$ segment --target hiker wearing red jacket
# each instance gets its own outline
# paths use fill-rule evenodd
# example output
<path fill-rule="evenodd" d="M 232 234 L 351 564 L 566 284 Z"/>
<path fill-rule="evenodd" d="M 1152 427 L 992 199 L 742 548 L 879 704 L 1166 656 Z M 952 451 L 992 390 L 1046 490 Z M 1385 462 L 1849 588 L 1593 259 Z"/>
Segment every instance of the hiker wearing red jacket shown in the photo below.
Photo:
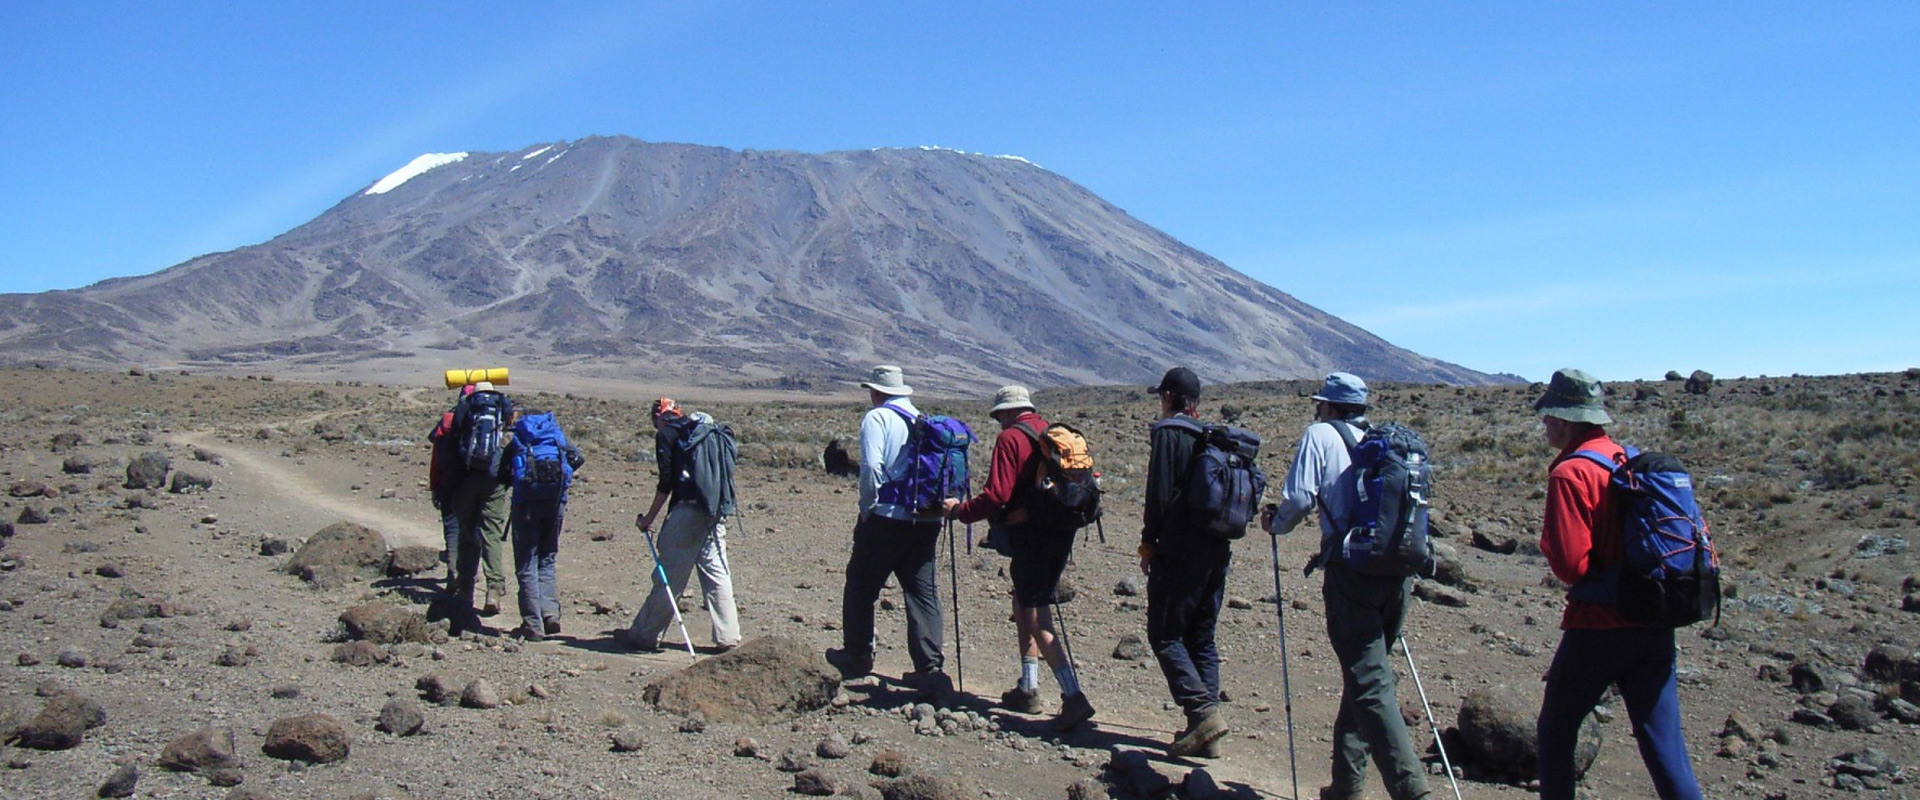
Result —
<path fill-rule="evenodd" d="M 1634 625 L 1611 607 L 1569 598 L 1563 615 L 1561 640 L 1545 678 L 1546 686 L 1536 728 L 1541 800 L 1572 800 L 1575 796 L 1575 747 L 1580 724 L 1610 686 L 1617 684 L 1658 796 L 1664 800 L 1697 800 L 1702 796 L 1683 737 L 1676 674 L 1677 653 L 1673 628 Z M 1577 453 L 1586 449 L 1624 462 L 1624 451 L 1605 432 L 1612 420 L 1604 408 L 1604 391 L 1600 381 L 1577 369 L 1555 371 L 1544 394 L 1532 405 L 1541 415 L 1547 442 L 1559 451 L 1550 469 L 1540 548 L 1556 577 L 1572 585 L 1625 558 L 1619 515 L 1609 491 L 1610 471 Z"/>
<path fill-rule="evenodd" d="M 1037 441 L 1049 425 L 1033 407 L 1028 388 L 1012 384 L 996 391 L 990 415 L 1002 428 L 995 441 L 989 474 L 983 492 L 965 501 L 949 498 L 943 502 L 946 516 L 968 524 L 991 519 L 1010 555 L 1009 573 L 1013 582 L 1013 605 L 1022 667 L 1017 685 L 1001 696 L 1002 706 L 1023 713 L 1038 713 L 1040 706 L 1037 684 L 1040 658 L 1044 657 L 1060 685 L 1063 703 L 1052 724 L 1056 730 L 1068 730 L 1091 718 L 1095 711 L 1084 694 L 1053 623 L 1050 607 L 1073 545 L 1074 530 L 1051 530 L 1030 522 L 1029 509 L 1043 462 Z"/>

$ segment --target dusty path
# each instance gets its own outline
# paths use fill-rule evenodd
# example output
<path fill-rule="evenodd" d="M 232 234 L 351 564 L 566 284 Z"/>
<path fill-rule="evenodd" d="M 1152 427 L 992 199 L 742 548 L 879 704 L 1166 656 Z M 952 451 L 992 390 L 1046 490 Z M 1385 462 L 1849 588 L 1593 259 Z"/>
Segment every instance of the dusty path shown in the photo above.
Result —
<path fill-rule="evenodd" d="M 215 439 L 208 430 L 172 435 L 171 440 L 184 446 L 201 448 L 217 454 L 231 465 L 235 480 L 247 484 L 248 495 L 273 499 L 307 513 L 314 519 L 333 517 L 353 522 L 382 533 L 390 547 L 417 545 L 439 547 L 444 543 L 443 534 L 428 514 L 399 514 L 376 506 L 366 498 L 347 492 L 332 491 L 315 484 L 304 475 L 275 457 Z"/>

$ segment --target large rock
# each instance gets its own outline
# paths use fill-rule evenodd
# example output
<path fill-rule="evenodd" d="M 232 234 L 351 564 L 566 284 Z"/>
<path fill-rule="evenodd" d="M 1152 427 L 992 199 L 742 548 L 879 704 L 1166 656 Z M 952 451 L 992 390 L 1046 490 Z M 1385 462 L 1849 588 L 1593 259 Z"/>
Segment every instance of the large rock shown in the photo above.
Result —
<path fill-rule="evenodd" d="M 404 577 L 434 570 L 441 565 L 440 548 L 417 545 L 408 545 L 396 548 L 392 552 L 385 573 L 390 577 Z"/>
<path fill-rule="evenodd" d="M 19 746 L 45 750 L 62 750 L 77 746 L 82 742 L 86 731 L 103 725 L 106 720 L 106 712 L 94 701 L 75 694 L 62 694 L 51 698 L 39 713 L 20 727 L 16 733 Z"/>
<path fill-rule="evenodd" d="M 1872 648 L 1865 658 L 1862 671 L 1865 678 L 1884 683 L 1895 683 L 1904 679 L 1920 678 L 1920 655 L 1897 644 L 1881 643 Z"/>
<path fill-rule="evenodd" d="M 882 783 L 878 787 L 884 800 L 972 800 L 979 796 L 978 792 L 970 792 L 952 780 L 931 775 L 915 774 Z"/>
<path fill-rule="evenodd" d="M 267 733 L 262 752 L 275 758 L 313 763 L 329 763 L 345 759 L 350 753 L 350 738 L 344 725 L 336 718 L 319 712 L 299 716 L 285 717 L 273 722 Z"/>
<path fill-rule="evenodd" d="M 223 726 L 209 725 L 191 733 L 175 738 L 166 745 L 159 758 L 160 765 L 167 769 L 177 771 L 206 772 L 233 766 L 239 763 L 233 728 Z"/>
<path fill-rule="evenodd" d="M 827 706 L 839 688 L 839 675 L 817 651 L 789 637 L 773 636 L 750 640 L 731 652 L 701 661 L 690 668 L 658 678 L 644 689 L 643 699 L 664 711 L 682 715 L 698 714 L 711 723 L 744 722 L 763 724 L 787 719 Z"/>
<path fill-rule="evenodd" d="M 307 540 L 288 563 L 286 572 L 304 577 L 321 576 L 344 570 L 374 578 L 384 572 L 388 559 L 387 547 L 380 533 L 354 523 L 340 522 L 322 529 Z"/>
<path fill-rule="evenodd" d="M 1538 754 L 1536 738 L 1536 720 L 1540 705 L 1539 696 L 1533 693 L 1523 694 L 1503 684 L 1472 691 L 1464 698 L 1457 717 L 1458 740 L 1465 751 L 1465 757 L 1487 773 L 1517 780 L 1536 778 Z M 1590 714 L 1582 726 L 1575 749 L 1575 774 L 1584 774 L 1598 756 L 1601 729 Z"/>
<path fill-rule="evenodd" d="M 338 617 L 349 639 L 364 640 L 380 644 L 396 644 L 406 642 L 432 643 L 436 629 L 420 614 L 390 603 L 377 601 L 353 607 Z"/>
<path fill-rule="evenodd" d="M 407 697 L 396 697 L 391 699 L 384 705 L 379 713 L 376 726 L 379 730 L 399 736 L 410 736 L 416 734 L 423 728 L 425 721 L 424 710 L 418 701 Z"/>
<path fill-rule="evenodd" d="M 1441 584 L 1469 591 L 1477 591 L 1477 586 L 1467 573 L 1466 567 L 1460 556 L 1457 548 L 1443 542 L 1433 542 L 1435 561 L 1435 569 L 1432 579 Z"/>
<path fill-rule="evenodd" d="M 173 473 L 169 488 L 170 493 L 178 494 L 205 491 L 213 487 L 214 481 L 212 477 L 204 474 L 183 469 Z"/>
<path fill-rule="evenodd" d="M 156 451 L 148 451 L 135 458 L 127 467 L 124 488 L 136 490 L 161 489 L 166 486 L 167 475 L 171 467 L 170 460 L 164 452 Z"/>
<path fill-rule="evenodd" d="M 1714 375 L 1703 370 L 1696 370 L 1685 380 L 1684 391 L 1689 394 L 1703 395 L 1708 393 L 1714 384 Z"/>

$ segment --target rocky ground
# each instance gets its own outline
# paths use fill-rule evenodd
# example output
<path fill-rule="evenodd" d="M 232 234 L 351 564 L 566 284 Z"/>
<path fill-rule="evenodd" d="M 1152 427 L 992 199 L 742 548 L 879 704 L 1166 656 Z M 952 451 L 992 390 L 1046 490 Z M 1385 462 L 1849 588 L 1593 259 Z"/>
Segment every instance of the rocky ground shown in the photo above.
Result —
<path fill-rule="evenodd" d="M 1085 541 L 1068 575 L 1078 593 L 1063 609 L 1096 722 L 1064 737 L 991 705 L 1017 674 L 1001 559 L 956 545 L 964 696 L 942 707 L 922 706 L 892 679 L 907 668 L 897 596 L 890 589 L 880 612 L 880 679 L 820 686 L 818 653 L 838 644 L 839 590 L 855 501 L 852 483 L 819 468 L 826 443 L 856 437 L 860 403 L 829 398 L 697 402 L 738 429 L 744 512 L 729 537 L 744 629 L 762 642 L 727 655 L 634 654 L 613 641 L 644 597 L 651 562 L 630 520 L 651 495 L 652 465 L 632 457 L 648 441 L 642 385 L 622 401 L 511 389 L 523 403 L 554 410 L 591 459 L 572 495 L 560 564 L 565 634 L 541 643 L 484 635 L 448 640 L 419 616 L 439 578 L 437 517 L 426 500 L 424 433 L 451 394 L 441 390 L 210 376 L 24 369 L 0 372 L 0 734 L 0 797 L 288 797 L 760 797 L 805 792 L 921 797 L 1292 796 L 1292 767 L 1307 797 L 1323 782 L 1338 682 L 1313 581 L 1299 577 L 1311 540 L 1281 540 L 1281 606 L 1265 535 L 1241 542 L 1220 629 L 1232 735 L 1218 760 L 1171 761 L 1159 753 L 1179 723 L 1154 663 L 1125 641 L 1144 629 L 1133 550 L 1150 399 L 1121 388 L 1041 393 L 1042 410 L 1089 433 L 1110 488 L 1107 542 Z M 1709 797 L 1905 797 L 1920 753 L 1920 576 L 1913 541 L 1920 456 L 1919 373 L 1721 381 L 1693 394 L 1677 381 L 1612 386 L 1620 438 L 1678 454 L 1695 470 L 1732 586 L 1720 625 L 1682 630 L 1681 682 L 1689 744 Z M 1556 638 L 1560 594 L 1534 547 L 1547 454 L 1524 387 L 1395 386 L 1378 391 L 1376 418 L 1408 422 L 1429 435 L 1439 462 L 1435 523 L 1454 558 L 1440 580 L 1423 582 L 1406 633 L 1440 728 L 1455 729 L 1470 696 L 1469 731 L 1446 734 L 1465 797 L 1528 797 L 1526 786 L 1499 774 L 1530 718 Z M 1230 386 L 1202 408 L 1268 435 L 1268 470 L 1280 474 L 1307 414 L 1305 383 Z M 1597 721 L 1598 751 L 1585 785 L 1599 799 L 1651 795 L 1619 708 Z M 1290 761 L 1275 617 L 1284 608 L 1297 764 Z M 986 424 L 983 400 L 923 400 L 922 405 Z M 1402 696 L 1425 748 L 1434 738 L 1403 669 Z M 709 644 L 697 596 L 682 600 L 696 646 Z M 746 713 L 690 701 L 739 696 Z"/>

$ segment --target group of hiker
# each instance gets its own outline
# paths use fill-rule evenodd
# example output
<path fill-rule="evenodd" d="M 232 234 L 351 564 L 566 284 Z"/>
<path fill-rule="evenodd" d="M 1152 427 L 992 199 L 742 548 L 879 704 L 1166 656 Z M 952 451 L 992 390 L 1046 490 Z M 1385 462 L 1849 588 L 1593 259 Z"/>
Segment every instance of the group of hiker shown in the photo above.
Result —
<path fill-rule="evenodd" d="M 1426 517 L 1432 474 L 1427 444 L 1408 427 L 1369 421 L 1369 388 L 1355 375 L 1337 371 L 1324 379 L 1275 503 L 1260 506 L 1267 481 L 1257 462 L 1260 436 L 1229 424 L 1201 422 L 1202 381 L 1189 367 L 1174 367 L 1149 392 L 1158 402 L 1149 445 L 1137 564 L 1146 577 L 1146 637 L 1186 726 L 1171 736 L 1168 755 L 1212 759 L 1233 727 L 1223 712 L 1216 631 L 1235 542 L 1253 525 L 1271 534 L 1290 757 L 1294 735 L 1278 540 L 1312 516 L 1320 532 L 1305 573 L 1321 572 L 1327 636 L 1340 667 L 1343 693 L 1332 726 L 1331 778 L 1321 800 L 1358 799 L 1370 759 L 1392 800 L 1431 797 L 1425 768 L 1402 715 L 1390 656 L 1398 643 L 1419 683 L 1403 634 L 1413 580 L 1435 568 Z M 943 525 L 986 523 L 986 546 L 1006 556 L 1019 676 L 998 701 L 1010 712 L 1040 714 L 1040 663 L 1047 664 L 1061 696 L 1049 726 L 1066 733 L 1096 716 L 1060 622 L 1058 589 L 1080 528 L 1100 521 L 1100 483 L 1084 436 L 1068 425 L 1046 422 L 1024 386 L 1008 385 L 995 392 L 987 415 L 998 425 L 984 486 L 974 494 L 965 456 L 975 437 L 963 421 L 917 410 L 901 367 L 882 364 L 861 381 L 870 401 L 860 423 L 858 503 L 842 597 L 841 645 L 826 656 L 848 679 L 874 672 L 875 606 L 890 577 L 902 592 L 910 669 L 899 681 L 934 699 L 951 694 L 937 564 Z M 1575 740 L 1580 724 L 1610 686 L 1618 686 L 1659 798 L 1700 798 L 1680 727 L 1674 629 L 1709 615 L 1718 596 L 1717 569 L 1683 471 L 1667 456 L 1639 453 L 1609 439 L 1602 384 L 1582 371 L 1558 370 L 1534 405 L 1553 448 L 1540 546 L 1555 576 L 1571 586 L 1537 724 L 1540 795 L 1549 800 L 1575 797 Z M 445 525 L 449 577 L 437 611 L 456 633 L 484 630 L 472 600 L 484 564 L 487 613 L 503 593 L 499 564 L 504 528 L 511 528 L 522 622 L 514 634 L 536 640 L 560 631 L 552 574 L 568 481 L 583 462 L 550 415 L 518 410 L 489 384 L 470 385 L 434 433 L 433 497 Z M 693 652 L 676 600 L 693 572 L 699 575 L 717 652 L 742 641 L 726 554 L 726 523 L 736 510 L 732 475 L 736 450 L 729 427 L 663 397 L 651 405 L 658 479 L 650 506 L 636 518 L 653 555 L 653 588 L 622 640 L 636 649 L 657 650 L 672 624 Z M 1663 534 L 1685 545 L 1647 555 L 1639 540 Z M 1644 513 L 1647 497 L 1670 502 L 1669 514 Z"/>

